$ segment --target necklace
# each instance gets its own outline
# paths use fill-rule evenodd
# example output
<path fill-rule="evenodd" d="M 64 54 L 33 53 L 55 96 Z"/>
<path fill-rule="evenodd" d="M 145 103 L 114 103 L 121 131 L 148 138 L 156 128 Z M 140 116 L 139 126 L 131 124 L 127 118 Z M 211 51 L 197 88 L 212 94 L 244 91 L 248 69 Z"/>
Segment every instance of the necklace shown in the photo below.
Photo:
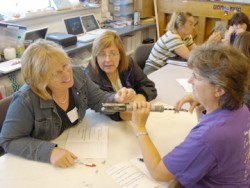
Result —
<path fill-rule="evenodd" d="M 59 99 L 53 96 L 53 99 L 62 104 L 65 104 L 67 101 L 67 93 L 65 97 L 63 97 L 63 100 L 59 100 Z M 62 97 L 61 96 L 61 98 L 62 98 Z"/>

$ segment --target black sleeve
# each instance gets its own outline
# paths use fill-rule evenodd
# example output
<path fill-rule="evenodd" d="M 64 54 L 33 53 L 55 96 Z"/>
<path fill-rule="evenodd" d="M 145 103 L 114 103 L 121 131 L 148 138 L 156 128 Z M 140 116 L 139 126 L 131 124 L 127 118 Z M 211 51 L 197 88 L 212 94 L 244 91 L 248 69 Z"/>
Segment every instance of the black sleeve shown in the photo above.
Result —
<path fill-rule="evenodd" d="M 139 66 L 139 65 L 133 62 L 131 62 L 131 66 L 134 77 L 134 90 L 135 90 L 137 94 L 141 94 L 145 96 L 148 102 L 156 98 L 157 94 L 157 90 L 155 87 L 155 83 L 147 77 L 147 76 L 142 70 Z"/>

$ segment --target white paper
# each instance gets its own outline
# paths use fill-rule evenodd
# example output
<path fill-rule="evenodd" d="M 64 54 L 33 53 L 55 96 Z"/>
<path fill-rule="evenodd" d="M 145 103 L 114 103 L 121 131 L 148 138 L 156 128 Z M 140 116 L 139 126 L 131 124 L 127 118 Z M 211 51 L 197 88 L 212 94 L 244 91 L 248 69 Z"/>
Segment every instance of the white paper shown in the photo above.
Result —
<path fill-rule="evenodd" d="M 187 62 L 185 61 L 181 61 L 172 59 L 168 59 L 167 62 L 168 64 L 180 66 L 187 67 Z"/>
<path fill-rule="evenodd" d="M 74 129 L 70 129 L 67 141 L 66 142 L 66 146 L 64 146 L 80 158 L 107 158 L 108 132 L 108 126 L 90 127 L 92 128 L 79 126 L 80 127 L 75 127 Z"/>
<path fill-rule="evenodd" d="M 176 79 L 177 82 L 183 87 L 185 91 L 191 93 L 192 91 L 192 86 L 189 82 L 188 84 L 188 79 Z"/>
<path fill-rule="evenodd" d="M 107 170 L 107 174 L 111 176 L 117 184 L 118 183 L 121 187 L 126 188 L 142 188 L 140 187 L 147 188 L 153 188 L 168 187 L 169 183 L 158 182 L 154 180 L 153 179 L 150 175 L 144 163 L 142 162 L 137 158 L 127 161 L 118 164 L 114 166 Z"/>

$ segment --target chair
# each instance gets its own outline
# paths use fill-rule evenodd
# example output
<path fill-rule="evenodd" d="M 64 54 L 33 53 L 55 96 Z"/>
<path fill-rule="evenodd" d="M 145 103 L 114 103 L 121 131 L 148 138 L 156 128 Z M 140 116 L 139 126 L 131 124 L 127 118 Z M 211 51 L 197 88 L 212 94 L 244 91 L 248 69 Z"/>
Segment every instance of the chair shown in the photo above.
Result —
<path fill-rule="evenodd" d="M 134 54 L 132 56 L 133 61 L 138 64 L 141 68 L 142 69 L 144 69 L 146 61 L 148 58 L 151 51 L 153 47 L 154 43 L 151 43 L 147 44 L 143 44 L 139 46 L 135 49 Z"/>
<path fill-rule="evenodd" d="M 1 100 L 0 101 L 0 131 L 1 133 L 1 129 L 3 125 L 3 123 L 5 119 L 7 112 L 8 109 L 11 101 L 13 97 L 12 95 L 10 96 L 9 96 Z M 1 156 L 5 153 L 2 147 L 0 147 L 0 156 Z"/>

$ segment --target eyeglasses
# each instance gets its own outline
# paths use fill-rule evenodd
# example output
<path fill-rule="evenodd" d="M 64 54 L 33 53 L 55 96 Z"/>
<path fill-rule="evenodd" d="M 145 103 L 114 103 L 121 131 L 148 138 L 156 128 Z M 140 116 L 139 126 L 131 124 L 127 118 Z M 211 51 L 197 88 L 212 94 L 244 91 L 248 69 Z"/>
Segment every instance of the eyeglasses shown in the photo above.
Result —
<path fill-rule="evenodd" d="M 97 56 L 101 59 L 106 59 L 108 57 L 111 59 L 115 59 L 119 57 L 120 53 L 118 52 L 112 52 L 109 54 L 107 54 L 103 52 L 99 53 Z"/>
<path fill-rule="evenodd" d="M 52 78 L 54 81 L 58 81 L 62 79 L 63 75 L 63 74 L 65 71 L 69 71 L 70 69 L 70 63 L 69 62 L 65 63 L 62 67 L 62 70 L 54 72 L 53 74 L 52 72 Z"/>

